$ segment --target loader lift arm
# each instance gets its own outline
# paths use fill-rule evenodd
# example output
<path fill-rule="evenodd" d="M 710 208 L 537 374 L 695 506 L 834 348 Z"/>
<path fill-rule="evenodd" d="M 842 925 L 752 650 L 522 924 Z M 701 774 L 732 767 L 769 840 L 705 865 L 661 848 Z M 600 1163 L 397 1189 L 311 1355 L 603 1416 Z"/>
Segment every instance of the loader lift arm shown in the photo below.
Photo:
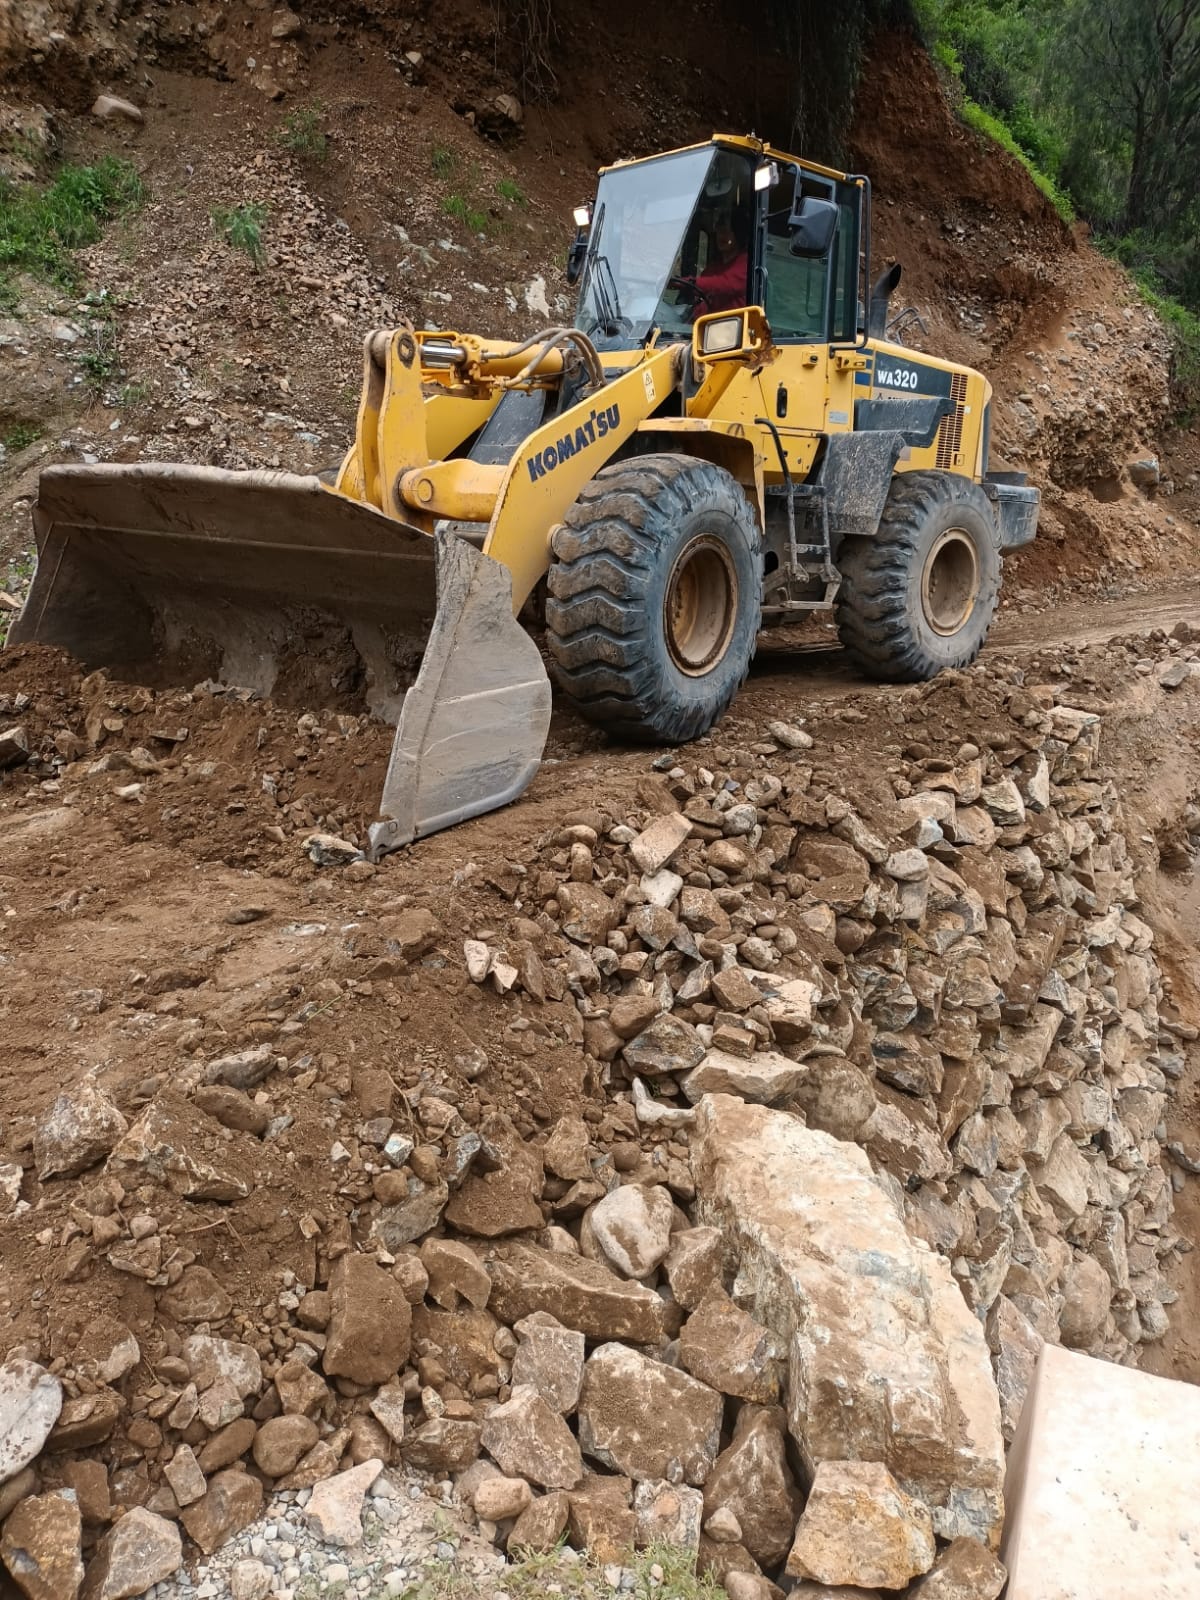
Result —
<path fill-rule="evenodd" d="M 406 516 L 482 524 L 489 511 L 481 551 L 463 536 L 445 529 L 436 532 L 438 609 L 415 684 L 405 697 L 380 804 L 381 820 L 370 829 L 372 853 L 377 856 L 514 799 L 537 773 L 549 723 L 551 690 L 540 653 L 515 616 L 549 567 L 551 533 L 584 487 L 678 385 L 682 346 L 648 351 L 645 359 L 531 433 L 502 467 L 459 457 L 404 469 L 395 479 Z M 400 417 L 414 424 L 402 381 L 390 385 Z M 378 414 L 381 433 L 391 420 L 386 409 Z M 409 390 L 420 378 L 414 362 L 408 380 Z"/>

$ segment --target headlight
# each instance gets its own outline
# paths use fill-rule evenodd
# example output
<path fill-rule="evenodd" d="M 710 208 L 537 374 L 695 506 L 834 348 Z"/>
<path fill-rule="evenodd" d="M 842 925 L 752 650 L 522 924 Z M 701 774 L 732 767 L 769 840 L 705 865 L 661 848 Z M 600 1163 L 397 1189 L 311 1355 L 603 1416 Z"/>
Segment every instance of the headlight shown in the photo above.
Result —
<path fill-rule="evenodd" d="M 742 341 L 742 316 L 732 316 L 704 324 L 701 335 L 701 352 L 705 355 L 714 355 L 737 349 Z"/>
<path fill-rule="evenodd" d="M 574 208 L 573 215 L 573 219 L 576 227 L 582 229 L 588 227 L 590 223 L 590 207 L 585 204 Z"/>

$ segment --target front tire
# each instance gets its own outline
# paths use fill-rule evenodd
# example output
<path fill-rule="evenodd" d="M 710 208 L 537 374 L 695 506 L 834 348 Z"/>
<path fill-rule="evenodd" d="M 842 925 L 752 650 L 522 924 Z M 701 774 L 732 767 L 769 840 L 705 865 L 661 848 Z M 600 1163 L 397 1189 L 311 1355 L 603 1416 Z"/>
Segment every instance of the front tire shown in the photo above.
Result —
<path fill-rule="evenodd" d="M 968 666 L 979 655 L 998 603 L 1001 578 L 1001 556 L 990 503 L 981 488 L 969 479 L 939 470 L 896 475 L 875 536 L 846 538 L 837 557 L 842 579 L 835 606 L 839 637 L 859 668 L 872 678 L 913 683 L 931 678 L 944 669 Z"/>
<path fill-rule="evenodd" d="M 657 453 L 610 465 L 596 474 L 553 537 L 553 561 L 547 578 L 546 638 L 561 689 L 583 716 L 623 738 L 643 743 L 680 743 L 699 737 L 723 715 L 747 674 L 756 643 L 761 614 L 761 554 L 757 522 L 746 495 L 731 474 L 715 464 L 685 456 Z"/>

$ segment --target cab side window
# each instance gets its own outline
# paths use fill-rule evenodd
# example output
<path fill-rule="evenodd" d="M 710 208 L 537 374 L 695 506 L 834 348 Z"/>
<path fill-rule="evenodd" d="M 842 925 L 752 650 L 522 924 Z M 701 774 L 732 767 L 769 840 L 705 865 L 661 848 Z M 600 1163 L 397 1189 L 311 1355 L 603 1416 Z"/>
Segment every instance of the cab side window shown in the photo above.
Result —
<path fill-rule="evenodd" d="M 818 343 L 828 338 L 828 287 L 830 261 L 797 258 L 790 253 L 790 221 L 795 203 L 809 188 L 806 179 L 798 189 L 796 168 L 781 168 L 780 181 L 768 191 L 767 224 L 764 241 L 764 308 L 774 336 L 779 339 Z M 822 198 L 831 198 L 827 191 L 811 188 Z"/>

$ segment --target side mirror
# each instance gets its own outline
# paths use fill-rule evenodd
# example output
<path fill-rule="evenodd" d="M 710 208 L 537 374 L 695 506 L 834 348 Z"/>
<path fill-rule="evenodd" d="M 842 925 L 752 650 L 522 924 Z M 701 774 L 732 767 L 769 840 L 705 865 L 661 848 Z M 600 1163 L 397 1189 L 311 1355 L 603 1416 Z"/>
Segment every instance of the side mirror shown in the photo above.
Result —
<path fill-rule="evenodd" d="M 568 248 L 566 268 L 566 280 L 568 284 L 573 285 L 577 282 L 582 272 L 587 252 L 587 236 L 580 230 Z"/>
<path fill-rule="evenodd" d="M 793 211 L 790 221 L 790 253 L 794 256 L 809 259 L 819 259 L 827 254 L 832 244 L 838 221 L 839 211 L 835 203 L 811 195 L 804 197 L 798 209 Z"/>

